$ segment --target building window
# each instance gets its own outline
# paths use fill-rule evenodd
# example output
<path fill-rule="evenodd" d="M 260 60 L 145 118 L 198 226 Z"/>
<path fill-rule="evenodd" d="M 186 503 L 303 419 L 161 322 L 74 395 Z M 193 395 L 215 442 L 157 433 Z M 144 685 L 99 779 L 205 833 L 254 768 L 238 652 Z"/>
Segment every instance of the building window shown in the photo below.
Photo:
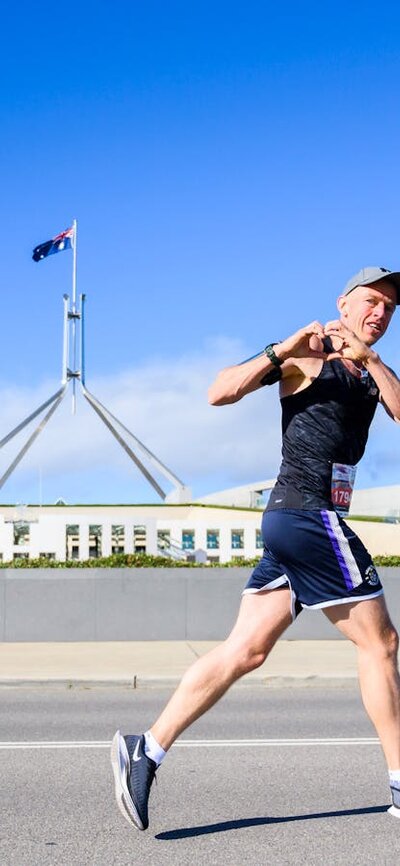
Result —
<path fill-rule="evenodd" d="M 146 526 L 142 525 L 135 525 L 133 529 L 133 548 L 135 553 L 146 553 L 147 545 Z"/>
<path fill-rule="evenodd" d="M 100 558 L 102 555 L 102 525 L 89 525 L 89 558 Z"/>
<path fill-rule="evenodd" d="M 46 559 L 51 561 L 55 561 L 56 557 L 56 556 L 55 552 L 40 552 L 39 554 L 39 558 L 42 559 Z"/>
<path fill-rule="evenodd" d="M 111 548 L 112 554 L 125 553 L 125 525 L 112 525 L 112 533 Z"/>
<path fill-rule="evenodd" d="M 232 529 L 231 532 L 231 545 L 232 549 L 244 549 L 244 529 Z"/>
<path fill-rule="evenodd" d="M 182 530 L 182 550 L 195 550 L 195 530 Z"/>
<path fill-rule="evenodd" d="M 28 545 L 30 540 L 30 526 L 28 522 L 22 521 L 15 521 L 13 524 L 13 544 L 16 546 Z"/>
<path fill-rule="evenodd" d="M 157 530 L 157 545 L 159 550 L 169 549 L 171 545 L 170 530 Z"/>
<path fill-rule="evenodd" d="M 220 560 L 220 557 L 217 555 L 208 555 L 207 558 L 207 562 L 211 563 L 212 564 L 219 564 Z"/>
<path fill-rule="evenodd" d="M 219 549 L 220 544 L 219 539 L 219 530 L 213 530 L 207 530 L 206 543 L 207 549 Z"/>
<path fill-rule="evenodd" d="M 66 525 L 66 560 L 79 560 L 79 525 Z"/>
<path fill-rule="evenodd" d="M 17 552 L 13 554 L 13 559 L 16 560 L 20 559 L 23 560 L 29 560 L 29 553 L 25 552 Z"/>
<path fill-rule="evenodd" d="M 263 539 L 262 537 L 262 533 L 260 529 L 256 529 L 256 549 L 263 549 L 264 545 Z"/>

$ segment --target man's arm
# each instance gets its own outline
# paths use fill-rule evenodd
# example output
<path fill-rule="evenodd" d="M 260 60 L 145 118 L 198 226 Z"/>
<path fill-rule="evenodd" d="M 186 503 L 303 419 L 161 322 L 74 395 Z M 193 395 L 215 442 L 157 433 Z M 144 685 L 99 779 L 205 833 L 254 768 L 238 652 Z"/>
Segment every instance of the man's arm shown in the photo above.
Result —
<path fill-rule="evenodd" d="M 221 371 L 209 389 L 208 396 L 209 402 L 213 405 L 224 405 L 237 402 L 243 397 L 267 384 L 264 380 L 266 375 L 276 369 L 269 357 L 263 352 L 244 363 L 225 368 Z M 299 375 L 299 367 L 297 362 L 301 358 L 326 358 L 327 354 L 322 351 L 323 326 L 315 321 L 303 328 L 287 339 L 274 345 L 274 351 L 277 357 L 282 363 L 280 369 L 282 373 L 282 378 Z"/>
<path fill-rule="evenodd" d="M 368 370 L 376 383 L 379 390 L 380 397 L 380 401 L 388 414 L 394 421 L 400 423 L 400 382 L 394 371 L 387 367 L 376 352 L 371 352 L 371 356 L 364 361 L 364 365 Z"/>
<path fill-rule="evenodd" d="M 325 333 L 334 339 L 338 338 L 342 342 L 337 351 L 328 356 L 328 360 L 335 357 L 339 357 L 361 362 L 371 375 L 379 389 L 380 401 L 391 418 L 400 423 L 400 381 L 394 372 L 386 366 L 376 351 L 364 343 L 352 332 L 344 326 L 342 322 L 336 320 L 325 324 Z"/>

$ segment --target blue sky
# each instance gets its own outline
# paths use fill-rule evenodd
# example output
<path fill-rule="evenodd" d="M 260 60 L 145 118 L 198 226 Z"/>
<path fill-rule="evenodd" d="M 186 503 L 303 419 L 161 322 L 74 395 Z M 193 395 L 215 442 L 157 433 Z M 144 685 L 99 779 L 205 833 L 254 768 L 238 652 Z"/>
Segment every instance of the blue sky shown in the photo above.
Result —
<path fill-rule="evenodd" d="M 221 365 L 236 362 L 312 320 L 332 318 L 335 299 L 350 276 L 364 265 L 376 264 L 400 270 L 398 215 L 399 181 L 400 8 L 394 3 L 237 3 L 83 2 L 78 7 L 24 4 L 3 10 L 0 60 L 3 88 L 0 112 L 3 327 L 0 348 L 1 436 L 57 388 L 61 367 L 62 293 L 70 290 L 71 253 L 63 253 L 34 265 L 31 250 L 78 219 L 78 290 L 87 294 L 87 382 L 90 389 L 192 487 L 195 495 L 275 474 L 279 461 L 279 410 L 276 388 L 253 395 L 235 407 L 216 409 L 206 405 L 206 386 Z M 69 400 L 0 493 L 0 501 L 54 501 L 59 495 L 71 501 L 150 501 L 154 495 L 80 399 L 76 418 L 71 416 Z M 359 486 L 400 482 L 399 430 L 380 413 L 358 477 Z M 397 315 L 379 350 L 390 366 L 400 369 Z M 0 469 L 11 460 L 21 439 L 1 454 Z"/>

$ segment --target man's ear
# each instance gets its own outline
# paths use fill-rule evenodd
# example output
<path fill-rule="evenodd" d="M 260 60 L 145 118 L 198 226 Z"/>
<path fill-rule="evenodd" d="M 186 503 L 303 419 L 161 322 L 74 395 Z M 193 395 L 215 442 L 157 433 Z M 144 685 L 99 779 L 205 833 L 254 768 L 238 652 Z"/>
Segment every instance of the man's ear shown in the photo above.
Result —
<path fill-rule="evenodd" d="M 339 312 L 340 312 L 342 316 L 346 316 L 347 314 L 347 297 L 344 295 L 342 295 L 338 297 L 337 302 L 337 308 Z"/>

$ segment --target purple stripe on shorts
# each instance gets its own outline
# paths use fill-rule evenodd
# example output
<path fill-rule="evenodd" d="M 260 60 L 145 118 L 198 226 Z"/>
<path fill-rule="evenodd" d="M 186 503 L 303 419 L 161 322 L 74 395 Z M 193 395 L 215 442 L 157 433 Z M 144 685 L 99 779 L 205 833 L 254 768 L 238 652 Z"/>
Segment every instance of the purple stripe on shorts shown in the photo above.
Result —
<path fill-rule="evenodd" d="M 330 521 L 329 514 L 325 511 L 321 509 L 321 516 L 334 550 L 348 590 L 354 590 L 354 584 L 352 580 L 351 575 L 342 552 L 333 528 Z"/>

